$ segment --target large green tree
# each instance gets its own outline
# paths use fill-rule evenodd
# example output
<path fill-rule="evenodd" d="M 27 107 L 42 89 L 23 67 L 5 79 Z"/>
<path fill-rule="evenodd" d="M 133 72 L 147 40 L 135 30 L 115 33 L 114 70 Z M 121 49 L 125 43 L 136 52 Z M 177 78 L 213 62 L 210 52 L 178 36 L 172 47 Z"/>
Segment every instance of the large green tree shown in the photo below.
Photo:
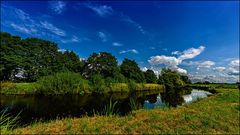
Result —
<path fill-rule="evenodd" d="M 104 78 L 109 77 L 114 77 L 114 73 L 119 72 L 118 70 L 117 61 L 115 57 L 111 54 L 106 52 L 102 52 L 98 53 L 94 53 L 90 55 L 90 56 L 85 63 L 83 71 L 83 75 L 87 78 L 91 78 L 94 75 L 100 75 L 104 77 Z"/>
<path fill-rule="evenodd" d="M 68 50 L 64 52 L 63 51 L 62 57 L 59 58 L 61 58 L 60 62 L 61 60 L 64 70 L 68 70 L 72 72 L 79 72 L 79 74 L 82 70 L 84 62 L 80 60 L 78 55 L 77 55 L 72 51 L 68 51 Z"/>
<path fill-rule="evenodd" d="M 138 65 L 134 60 L 130 60 L 125 58 L 120 66 L 121 73 L 127 78 L 130 79 L 135 80 L 137 82 L 142 83 L 140 82 L 145 82 L 144 75 L 144 74 L 140 69 L 138 66 Z"/>
<path fill-rule="evenodd" d="M 153 70 L 149 69 L 145 72 L 144 73 L 146 82 L 149 83 L 156 83 L 157 82 L 157 78 Z"/>
<path fill-rule="evenodd" d="M 15 79 L 15 75 L 21 70 L 23 66 L 22 63 L 23 60 L 22 55 L 24 55 L 24 49 L 21 45 L 21 38 L 17 36 L 12 36 L 8 33 L 4 32 L 1 32 L 1 36 L 0 55 L 0 79 L 2 80 L 6 80 Z"/>

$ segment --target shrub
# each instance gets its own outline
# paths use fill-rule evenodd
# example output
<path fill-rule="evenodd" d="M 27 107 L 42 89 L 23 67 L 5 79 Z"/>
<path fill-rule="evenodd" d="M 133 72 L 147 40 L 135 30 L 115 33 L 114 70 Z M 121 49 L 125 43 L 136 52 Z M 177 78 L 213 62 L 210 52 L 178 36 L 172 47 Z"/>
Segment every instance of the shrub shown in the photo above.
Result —
<path fill-rule="evenodd" d="M 76 73 L 68 72 L 65 72 L 61 73 L 57 73 L 53 75 L 47 76 L 41 78 L 37 81 L 38 87 L 38 92 L 42 94 L 82 94 L 86 91 L 89 91 L 90 89 L 89 85 L 87 80 L 82 79 L 81 75 L 80 75 Z"/>
<path fill-rule="evenodd" d="M 95 75 L 93 75 L 91 79 L 91 80 L 93 87 L 93 91 L 97 93 L 102 93 L 108 91 L 109 89 L 105 83 L 105 81 L 103 77 L 101 75 L 97 74 Z"/>
<path fill-rule="evenodd" d="M 137 83 L 133 80 L 130 79 L 128 83 L 128 87 L 130 91 L 131 92 L 135 91 L 137 88 Z"/>

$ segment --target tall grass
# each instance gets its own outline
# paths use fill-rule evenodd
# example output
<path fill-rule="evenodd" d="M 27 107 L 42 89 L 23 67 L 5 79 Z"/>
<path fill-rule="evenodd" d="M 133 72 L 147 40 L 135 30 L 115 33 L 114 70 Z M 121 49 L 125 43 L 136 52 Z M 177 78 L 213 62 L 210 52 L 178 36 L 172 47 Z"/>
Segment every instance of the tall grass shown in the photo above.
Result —
<path fill-rule="evenodd" d="M 131 110 L 137 110 L 139 105 L 137 101 L 133 98 L 130 98 L 129 106 L 131 107 Z"/>
<path fill-rule="evenodd" d="M 6 113 L 7 111 L 7 109 L 3 110 L 0 112 L 0 130 L 3 131 L 12 130 L 15 126 L 16 128 L 19 119 L 19 115 L 21 112 L 16 115 L 18 116 L 13 117 L 15 116 L 10 116 L 10 114 Z"/>
<path fill-rule="evenodd" d="M 118 112 L 118 108 L 116 108 L 116 106 L 118 102 L 119 101 L 115 101 L 113 104 L 112 99 L 110 99 L 109 104 L 106 104 L 103 109 L 102 111 L 97 111 L 93 110 L 94 115 L 98 115 L 111 116 L 117 113 Z"/>
<path fill-rule="evenodd" d="M 83 79 L 80 74 L 69 72 L 65 72 L 63 73 L 57 73 L 53 75 L 47 76 L 41 78 L 37 81 L 38 87 L 38 92 L 42 94 L 82 94 L 90 90 L 90 85 L 89 87 L 88 81 Z"/>

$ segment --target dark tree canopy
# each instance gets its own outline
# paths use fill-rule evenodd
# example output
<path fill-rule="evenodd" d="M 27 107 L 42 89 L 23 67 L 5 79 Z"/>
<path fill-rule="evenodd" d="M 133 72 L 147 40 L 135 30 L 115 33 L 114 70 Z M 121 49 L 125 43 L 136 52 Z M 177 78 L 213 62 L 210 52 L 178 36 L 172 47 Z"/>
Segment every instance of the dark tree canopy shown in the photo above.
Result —
<path fill-rule="evenodd" d="M 83 75 L 87 78 L 91 78 L 93 75 L 98 74 L 104 77 L 114 77 L 114 73 L 117 72 L 119 72 L 117 64 L 117 60 L 116 59 L 112 54 L 105 52 L 104 52 L 97 53 L 93 53 L 87 60 L 84 66 L 83 73 Z"/>
<path fill-rule="evenodd" d="M 137 82 L 145 82 L 144 75 L 144 74 L 140 69 L 138 66 L 138 65 L 134 60 L 130 60 L 125 58 L 120 66 L 121 73 L 126 77 L 129 79 L 135 80 Z"/>
<path fill-rule="evenodd" d="M 156 83 L 157 82 L 157 78 L 153 70 L 149 69 L 145 72 L 144 73 L 146 82 L 149 83 Z"/>
<path fill-rule="evenodd" d="M 36 81 L 39 77 L 52 74 L 58 72 L 66 71 L 66 70 L 75 72 L 79 72 L 82 64 L 77 55 L 73 52 L 68 52 L 62 53 L 58 51 L 58 48 L 56 43 L 36 38 L 28 38 L 23 40 L 17 36 L 11 36 L 9 33 L 1 32 L 1 45 L 0 50 L 1 54 L 0 63 L 0 80 L 17 80 L 32 81 Z"/>

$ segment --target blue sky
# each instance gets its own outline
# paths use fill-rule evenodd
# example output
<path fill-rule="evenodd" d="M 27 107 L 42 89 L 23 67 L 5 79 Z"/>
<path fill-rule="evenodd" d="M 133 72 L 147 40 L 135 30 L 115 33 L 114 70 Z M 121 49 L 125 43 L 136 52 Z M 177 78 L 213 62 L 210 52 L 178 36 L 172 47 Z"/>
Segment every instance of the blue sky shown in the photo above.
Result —
<path fill-rule="evenodd" d="M 134 2 L 93 2 L 71 1 L 6 1 L 1 3 L 1 31 L 8 32 L 14 35 L 19 35 L 24 38 L 31 37 L 36 37 L 53 41 L 57 43 L 62 51 L 67 50 L 72 50 L 78 54 L 81 58 L 86 58 L 93 52 L 107 51 L 115 55 L 119 63 L 125 58 L 134 59 L 143 70 L 152 69 L 159 74 L 162 67 L 167 67 L 189 75 L 191 79 L 197 81 L 202 79 L 218 82 L 234 82 L 239 81 L 239 2 L 235 1 L 225 2 L 199 2 L 169 2 L 165 1 L 153 2 L 142 1 Z"/>

